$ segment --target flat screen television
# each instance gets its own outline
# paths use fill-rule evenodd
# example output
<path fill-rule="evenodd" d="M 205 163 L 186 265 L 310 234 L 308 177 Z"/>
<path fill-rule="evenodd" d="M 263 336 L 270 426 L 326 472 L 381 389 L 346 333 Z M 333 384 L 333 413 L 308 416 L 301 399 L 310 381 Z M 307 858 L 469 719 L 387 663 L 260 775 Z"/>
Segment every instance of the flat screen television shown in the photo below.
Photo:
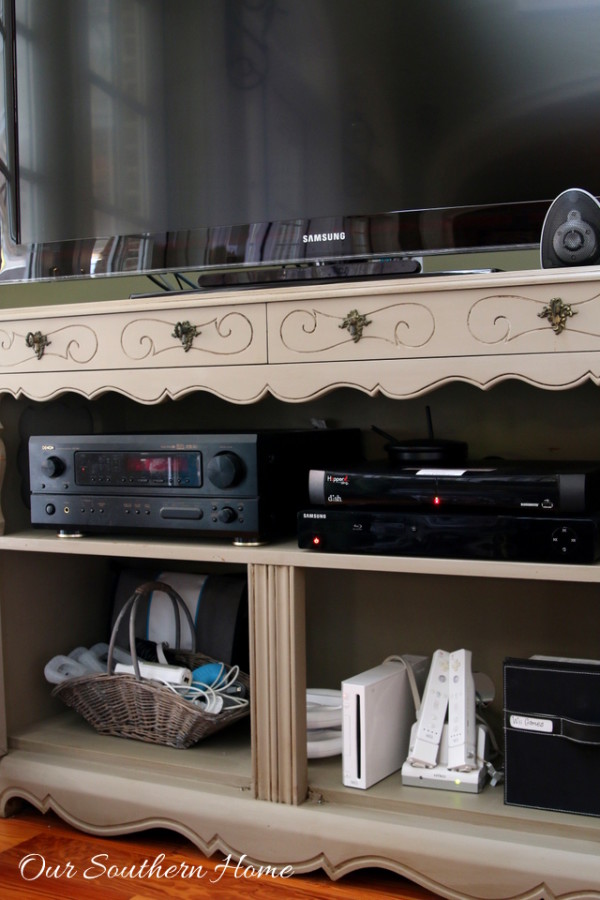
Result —
<path fill-rule="evenodd" d="M 184 271 L 192 284 L 209 284 L 418 271 L 418 260 L 428 254 L 537 246 L 548 205 L 561 192 L 574 186 L 600 196 L 600 0 L 49 0 L 3 0 L 2 9 L 3 128 L 0 148 L 2 280 L 16 280 Z"/>

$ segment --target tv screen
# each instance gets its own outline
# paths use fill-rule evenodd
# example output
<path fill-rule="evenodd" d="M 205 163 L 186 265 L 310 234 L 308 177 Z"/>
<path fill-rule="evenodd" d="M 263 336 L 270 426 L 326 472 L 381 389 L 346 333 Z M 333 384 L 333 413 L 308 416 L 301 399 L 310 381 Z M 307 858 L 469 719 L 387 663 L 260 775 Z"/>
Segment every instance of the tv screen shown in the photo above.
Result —
<path fill-rule="evenodd" d="M 596 0 L 216 0 L 12 0 L 5 4 L 6 131 L 3 153 L 5 175 L 3 237 L 4 276 L 42 277 L 125 272 L 249 267 L 330 259 L 410 258 L 437 252 L 535 245 L 548 204 L 562 191 L 573 186 L 600 195 L 600 129 L 600 2 Z"/>

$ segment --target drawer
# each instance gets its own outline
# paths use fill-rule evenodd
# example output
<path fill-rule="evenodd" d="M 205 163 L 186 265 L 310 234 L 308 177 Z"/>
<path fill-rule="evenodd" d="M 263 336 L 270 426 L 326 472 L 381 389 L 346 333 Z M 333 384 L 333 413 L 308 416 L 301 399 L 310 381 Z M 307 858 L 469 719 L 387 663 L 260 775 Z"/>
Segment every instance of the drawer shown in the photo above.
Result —
<path fill-rule="evenodd" d="M 204 307 L 162 310 L 124 317 L 114 316 L 110 326 L 111 335 L 119 341 L 114 348 L 114 356 L 109 365 L 113 367 L 135 367 L 228 366 L 267 363 L 266 316 L 264 304 L 250 304 L 242 306 Z"/>
<path fill-rule="evenodd" d="M 533 285 L 507 291 L 447 290 L 423 290 L 405 294 L 351 295 L 347 298 L 274 304 L 268 308 L 269 358 L 270 363 L 396 359 L 438 357 L 480 356 L 568 351 L 597 351 L 600 347 L 600 303 L 595 285 Z"/>
<path fill-rule="evenodd" d="M 0 321 L 0 371 L 9 372 L 32 372 L 76 369 L 96 364 L 99 351 L 99 339 L 96 327 L 80 319 L 47 318 L 40 312 L 39 318 L 18 320 Z"/>
<path fill-rule="evenodd" d="M 33 317 L 0 322 L 0 372 L 41 372 L 94 369 L 108 369 L 171 368 L 197 366 L 223 366 L 266 363 L 266 316 L 263 303 L 238 308 L 234 306 L 160 309 L 133 313 L 80 314 L 76 317 L 54 318 L 40 313 L 39 320 Z"/>

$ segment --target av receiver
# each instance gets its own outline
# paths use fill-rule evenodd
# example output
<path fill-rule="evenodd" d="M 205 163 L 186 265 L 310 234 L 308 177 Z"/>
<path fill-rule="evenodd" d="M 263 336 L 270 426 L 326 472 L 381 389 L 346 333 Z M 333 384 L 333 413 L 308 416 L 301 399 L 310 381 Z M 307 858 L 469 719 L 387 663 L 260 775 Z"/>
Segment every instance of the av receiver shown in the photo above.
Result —
<path fill-rule="evenodd" d="M 211 433 L 76 435 L 33 436 L 29 440 L 29 470 L 32 525 L 53 528 L 65 535 L 82 532 L 177 533 L 199 536 L 228 537 L 239 543 L 266 541 L 283 534 L 294 534 L 297 511 L 307 503 L 308 472 L 311 466 L 330 465 L 335 459 L 360 457 L 360 431 L 356 429 L 282 429 L 251 432 Z"/>
<path fill-rule="evenodd" d="M 600 509 L 600 463 L 562 462 L 553 463 L 539 462 L 490 463 L 482 462 L 457 468 L 397 467 L 382 463 L 372 463 L 348 468 L 312 469 L 309 474 L 309 497 L 312 504 L 329 507 L 364 506 L 447 511 L 472 510 L 482 512 L 530 513 L 537 515 L 579 515 Z"/>
<path fill-rule="evenodd" d="M 369 510 L 349 508 L 301 510 L 298 515 L 298 543 L 300 548 L 328 552 L 467 559 L 504 560 L 536 562 L 591 563 L 600 558 L 600 515 L 570 516 L 543 516 L 465 513 L 419 512 L 404 512 L 397 510 Z"/>

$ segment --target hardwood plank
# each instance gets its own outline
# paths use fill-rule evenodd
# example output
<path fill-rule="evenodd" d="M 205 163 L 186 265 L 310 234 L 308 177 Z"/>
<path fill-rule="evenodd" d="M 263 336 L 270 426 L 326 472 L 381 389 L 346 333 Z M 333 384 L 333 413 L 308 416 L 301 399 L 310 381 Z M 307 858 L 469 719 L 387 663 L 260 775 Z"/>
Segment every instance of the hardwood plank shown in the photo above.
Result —
<path fill-rule="evenodd" d="M 15 819 L 17 818 L 4 819 L 0 818 L 0 853 L 10 848 L 39 834 L 40 830 L 40 824 L 36 821 L 30 821 L 26 819 Z"/>
<path fill-rule="evenodd" d="M 0 821 L 0 882 L 3 900 L 123 900 L 161 900 L 168 897 L 177 900 L 205 900 L 243 898 L 273 900 L 352 900 L 360 897 L 369 900 L 433 900 L 436 895 L 392 873 L 372 869 L 354 873 L 334 882 L 320 872 L 284 877 L 267 873 L 257 874 L 251 868 L 220 855 L 208 858 L 184 838 L 170 831 L 156 830 L 126 836 L 104 838 L 77 831 L 52 813 L 42 814 L 26 805 L 16 816 Z"/>

